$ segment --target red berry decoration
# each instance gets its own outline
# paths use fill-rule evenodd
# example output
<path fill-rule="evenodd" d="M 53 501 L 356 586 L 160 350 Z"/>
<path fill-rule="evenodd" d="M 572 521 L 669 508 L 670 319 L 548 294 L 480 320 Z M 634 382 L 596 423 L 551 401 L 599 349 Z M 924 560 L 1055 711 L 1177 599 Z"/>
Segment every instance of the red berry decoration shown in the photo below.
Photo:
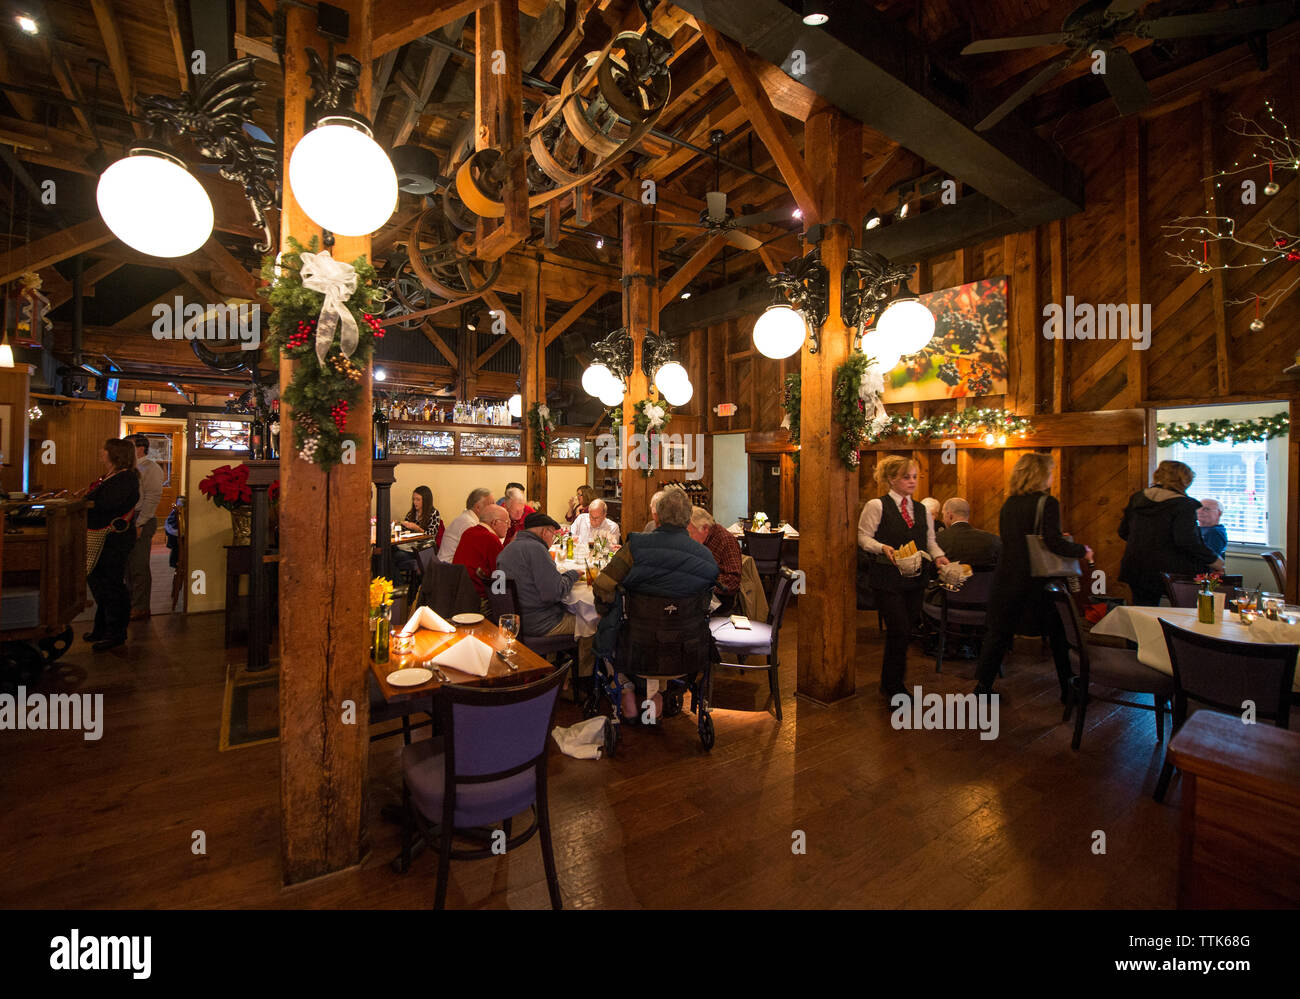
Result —
<path fill-rule="evenodd" d="M 1274 243 L 1275 247 L 1280 248 L 1285 248 L 1287 244 L 1287 239 L 1280 237 L 1275 239 Z"/>

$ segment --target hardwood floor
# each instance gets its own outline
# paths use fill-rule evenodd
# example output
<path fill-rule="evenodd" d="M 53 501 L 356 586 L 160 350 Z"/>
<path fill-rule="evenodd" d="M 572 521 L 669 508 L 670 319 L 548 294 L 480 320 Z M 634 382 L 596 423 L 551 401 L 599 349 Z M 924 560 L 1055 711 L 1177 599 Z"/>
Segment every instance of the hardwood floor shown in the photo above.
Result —
<path fill-rule="evenodd" d="M 999 738 L 982 742 L 975 731 L 895 731 L 878 693 L 879 640 L 874 618 L 861 614 L 857 697 L 827 708 L 793 697 L 796 608 L 782 635 L 784 723 L 763 711 L 766 677 L 722 674 L 715 683 L 717 747 L 703 753 L 690 715 L 668 720 L 664 731 L 628 730 L 615 760 L 579 761 L 551 752 L 550 781 L 555 849 L 566 907 L 1171 907 L 1175 901 L 1179 783 L 1162 806 L 1150 799 L 1162 758 L 1151 714 L 1094 703 L 1080 752 L 1071 752 L 1051 668 L 1030 639 L 1007 663 Z M 431 907 L 436 858 L 423 853 L 404 877 L 387 866 L 399 847 L 398 829 L 378 819 L 380 805 L 399 800 L 399 737 L 374 743 L 370 763 L 370 854 L 361 867 L 286 890 L 279 882 L 278 744 L 217 752 L 226 658 L 221 647 L 222 615 L 173 615 L 134 624 L 128 647 L 95 655 L 79 638 L 43 689 L 104 694 L 104 738 L 88 743 L 79 732 L 4 732 L 5 764 L 1 773 L 0 904 L 13 907 Z M 536 840 L 504 858 L 453 864 L 448 902 L 451 907 L 546 907 L 547 897 Z M 939 675 L 914 646 L 907 681 L 941 693 L 969 691 L 973 664 L 952 660 Z M 562 699 L 556 724 L 577 722 L 578 708 Z M 197 829 L 206 835 L 206 856 L 190 850 Z M 791 851 L 798 831 L 805 835 L 806 854 Z M 1105 834 L 1105 855 L 1093 853 L 1097 831 Z"/>

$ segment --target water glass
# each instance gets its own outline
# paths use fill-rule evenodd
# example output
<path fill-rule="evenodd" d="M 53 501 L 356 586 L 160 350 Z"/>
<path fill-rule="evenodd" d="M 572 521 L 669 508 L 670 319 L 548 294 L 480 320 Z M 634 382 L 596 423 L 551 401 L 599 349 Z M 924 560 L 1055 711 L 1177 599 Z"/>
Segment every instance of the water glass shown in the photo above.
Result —
<path fill-rule="evenodd" d="M 498 625 L 500 630 L 505 639 L 506 648 L 500 652 L 511 670 L 517 670 L 517 666 L 512 657 L 516 654 L 512 646 L 519 631 L 519 619 L 517 614 L 507 614 L 499 616 Z"/>

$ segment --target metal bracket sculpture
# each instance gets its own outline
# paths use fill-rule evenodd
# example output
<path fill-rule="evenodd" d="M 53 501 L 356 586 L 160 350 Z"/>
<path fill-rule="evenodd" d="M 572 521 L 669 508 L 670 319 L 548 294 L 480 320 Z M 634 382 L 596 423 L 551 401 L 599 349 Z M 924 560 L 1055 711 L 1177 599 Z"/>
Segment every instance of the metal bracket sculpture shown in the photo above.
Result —
<path fill-rule="evenodd" d="M 841 315 L 846 327 L 856 330 L 859 341 L 868 320 L 874 320 L 898 293 L 905 291 L 906 283 L 916 271 L 915 265 L 895 265 L 881 255 L 872 251 L 849 248 L 847 262 L 842 273 Z"/>
<path fill-rule="evenodd" d="M 793 308 L 802 313 L 809 329 L 809 352 L 815 354 L 819 350 L 821 329 L 828 316 L 828 271 L 821 261 L 818 246 L 814 248 L 803 257 L 788 262 L 783 270 L 769 278 L 769 285 L 779 298 L 783 297 Z"/>
<path fill-rule="evenodd" d="M 267 213 L 279 205 L 279 152 L 276 147 L 254 142 L 244 128 L 256 107 L 256 92 L 266 84 L 255 77 L 256 58 L 248 57 L 228 64 L 206 78 L 202 85 L 177 97 L 162 94 L 138 96 L 137 101 L 153 127 L 153 145 L 161 140 L 165 129 L 190 136 L 196 149 L 205 159 L 218 162 L 220 177 L 242 184 L 256 223 L 263 230 L 264 238 L 254 246 L 258 253 L 268 252 L 275 243 Z"/>
<path fill-rule="evenodd" d="M 591 346 L 596 362 L 603 364 L 617 377 L 625 381 L 631 372 L 634 345 L 629 331 L 624 327 L 609 333 L 606 337 Z M 642 370 L 650 379 L 662 365 L 676 360 L 675 342 L 670 338 L 659 335 L 650 330 L 645 330 L 642 346 Z"/>

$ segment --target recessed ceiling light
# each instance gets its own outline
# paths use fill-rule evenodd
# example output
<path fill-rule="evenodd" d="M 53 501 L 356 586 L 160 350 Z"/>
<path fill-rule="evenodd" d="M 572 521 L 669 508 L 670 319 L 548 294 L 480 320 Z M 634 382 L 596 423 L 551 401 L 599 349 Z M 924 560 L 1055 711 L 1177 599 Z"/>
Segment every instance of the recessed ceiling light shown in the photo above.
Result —
<path fill-rule="evenodd" d="M 826 24 L 829 20 L 829 15 L 826 11 L 827 5 L 826 0 L 804 0 L 803 7 L 803 24 L 810 26 L 820 26 Z"/>
<path fill-rule="evenodd" d="M 792 212 L 792 218 L 797 219 L 803 219 L 803 213 L 801 209 L 796 207 Z"/>
<path fill-rule="evenodd" d="M 36 21 L 28 15 L 17 15 L 16 20 L 20 28 L 27 34 L 34 35 L 38 33 L 39 27 Z"/>

